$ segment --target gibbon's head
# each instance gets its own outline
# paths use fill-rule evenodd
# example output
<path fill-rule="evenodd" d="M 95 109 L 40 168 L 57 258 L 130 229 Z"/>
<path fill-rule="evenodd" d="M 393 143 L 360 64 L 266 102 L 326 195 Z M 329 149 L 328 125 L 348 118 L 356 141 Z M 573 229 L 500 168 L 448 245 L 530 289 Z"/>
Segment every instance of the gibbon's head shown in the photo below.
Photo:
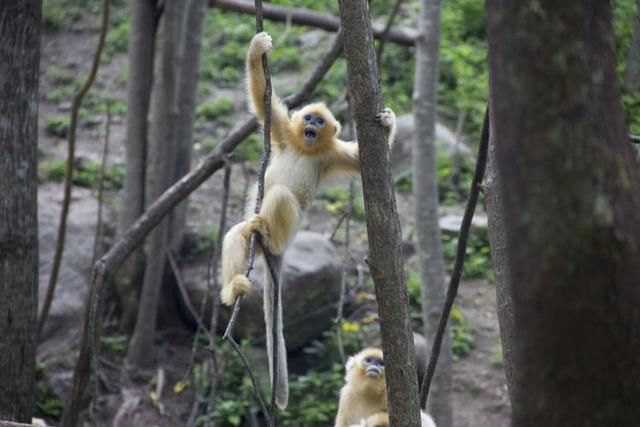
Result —
<path fill-rule="evenodd" d="M 293 142 L 295 147 L 303 153 L 312 155 L 324 153 L 331 148 L 337 135 L 338 135 L 342 127 L 324 103 L 314 103 L 306 106 L 292 115 L 293 131 Z"/>
<path fill-rule="evenodd" d="M 346 365 L 346 382 L 353 386 L 370 389 L 369 391 L 378 393 L 384 392 L 385 386 L 385 376 L 383 354 L 381 350 L 376 348 L 368 348 L 363 350 L 354 356 L 350 357 Z"/>

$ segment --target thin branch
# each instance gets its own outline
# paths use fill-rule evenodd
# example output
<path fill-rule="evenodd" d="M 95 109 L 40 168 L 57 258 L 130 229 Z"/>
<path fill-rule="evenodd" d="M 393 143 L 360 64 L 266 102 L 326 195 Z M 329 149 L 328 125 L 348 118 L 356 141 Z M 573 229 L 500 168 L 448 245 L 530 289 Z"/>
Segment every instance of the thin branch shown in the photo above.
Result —
<path fill-rule="evenodd" d="M 379 70 L 383 69 L 382 68 L 383 60 L 382 61 L 383 56 L 384 48 L 389 37 L 392 27 L 392 25 L 399 10 L 404 0 L 396 0 L 396 1 L 392 10 L 380 39 L 377 50 L 377 65 Z"/>
<path fill-rule="evenodd" d="M 486 166 L 489 135 L 489 107 L 487 106 L 481 134 L 480 144 L 472 183 L 459 234 L 455 263 L 449 283 L 444 307 L 440 317 L 429 360 L 420 390 L 420 406 L 425 409 L 431 384 L 437 363 L 444 335 L 451 310 L 456 297 L 462 274 L 464 265 L 467 242 Z"/>
<path fill-rule="evenodd" d="M 254 213 L 259 214 L 265 191 L 265 177 L 271 153 L 271 103 L 272 89 L 270 71 L 266 52 L 262 57 L 262 65 L 265 79 L 264 108 L 264 118 L 263 129 L 264 149 L 261 161 L 261 168 L 259 177 L 256 203 Z M 273 352 L 271 402 L 270 412 L 263 407 L 263 413 L 269 425 L 275 425 L 275 401 L 277 381 L 277 347 L 275 343 L 276 337 L 275 332 L 273 336 L 274 341 Z M 243 297 L 239 296 L 236 300 L 232 314 L 223 338 L 231 343 L 235 342 L 232 336 L 233 329 Z M 250 240 L 247 266 L 245 275 L 248 279 L 254 266 L 255 256 L 255 245 L 259 233 L 253 232 Z M 263 32 L 263 7 L 262 0 L 255 0 L 255 8 L 256 34 Z M 273 328 L 277 332 L 277 308 L 278 298 L 274 295 Z M 269 254 L 263 245 L 263 252 L 268 264 Z M 232 346 L 243 358 L 239 346 Z M 275 287 L 277 277 L 272 275 Z M 259 391 L 254 389 L 255 394 L 259 396 Z"/>
<path fill-rule="evenodd" d="M 70 124 L 68 134 L 68 151 L 66 165 L 63 201 L 61 211 L 55 251 L 47 291 L 38 320 L 38 335 L 40 336 L 49 313 L 56 286 L 65 244 L 66 228 L 71 199 L 74 160 L 75 156 L 76 133 L 79 111 L 82 101 L 92 85 L 96 77 L 109 23 L 110 13 L 110 0 L 103 0 L 102 23 L 98 43 L 89 74 L 83 85 L 73 97 Z"/>
<path fill-rule="evenodd" d="M 264 17 L 273 21 L 288 22 L 299 25 L 303 25 L 323 29 L 329 31 L 338 31 L 340 27 L 340 19 L 332 15 L 301 8 L 278 6 L 271 3 L 264 4 Z M 242 0 L 209 0 L 209 6 L 240 13 L 253 14 L 256 12 L 253 2 Z M 389 41 L 406 46 L 413 46 L 415 43 L 416 31 L 410 28 L 392 27 L 389 31 L 387 38 Z M 373 37 L 381 39 L 384 33 L 385 29 L 382 25 L 373 24 Z"/>
<path fill-rule="evenodd" d="M 80 351 L 69 390 L 66 397 L 62 423 L 62 427 L 76 427 L 82 394 L 87 386 L 93 352 L 99 349 L 91 346 L 91 340 L 99 338 L 95 328 L 98 310 L 102 301 L 102 292 L 105 282 L 122 264 L 134 249 L 138 247 L 149 232 L 179 203 L 187 197 L 215 172 L 224 166 L 226 156 L 230 153 L 247 137 L 258 128 L 258 123 L 255 118 L 251 118 L 223 140 L 215 151 L 203 159 L 198 166 L 169 188 L 149 206 L 145 212 L 125 231 L 120 239 L 93 266 L 88 305 L 85 314 L 85 326 L 81 340 Z M 342 52 L 342 38 L 339 33 L 332 47 L 298 93 L 284 99 L 283 102 L 290 108 L 296 108 L 306 101 L 312 92 Z"/>
<path fill-rule="evenodd" d="M 102 239 L 102 222 L 104 186 L 106 172 L 106 168 L 110 138 L 111 112 L 111 100 L 108 98 L 106 105 L 106 118 L 104 142 L 101 165 L 99 175 L 99 184 L 97 198 L 98 205 L 97 208 L 97 217 L 96 230 L 94 240 L 94 244 L 91 265 L 95 264 L 98 254 L 98 248 Z"/>
<path fill-rule="evenodd" d="M 345 256 L 344 254 L 345 265 L 343 269 L 341 280 L 340 294 L 337 311 L 336 321 L 337 327 L 336 336 L 338 349 L 341 359 L 342 364 L 346 364 L 346 360 L 342 330 L 344 305 L 347 292 L 347 274 L 346 267 L 349 263 L 351 257 L 350 220 L 352 216 L 354 207 L 355 189 L 354 181 L 352 178 L 349 183 L 349 193 L 348 206 L 347 210 L 339 222 L 339 224 L 346 218 L 345 231 Z M 355 125 L 352 112 L 350 96 L 348 92 L 345 97 L 347 102 L 347 114 L 349 118 L 349 138 L 355 140 Z M 337 231 L 338 225 L 333 234 Z"/>
<path fill-rule="evenodd" d="M 179 290 L 186 306 L 191 315 L 195 320 L 201 330 L 207 334 L 210 342 L 214 341 L 214 339 L 211 335 L 211 331 L 209 329 L 204 323 L 202 317 L 195 308 L 187 292 L 183 279 L 176 261 L 171 249 L 167 248 L 166 254 Z"/>

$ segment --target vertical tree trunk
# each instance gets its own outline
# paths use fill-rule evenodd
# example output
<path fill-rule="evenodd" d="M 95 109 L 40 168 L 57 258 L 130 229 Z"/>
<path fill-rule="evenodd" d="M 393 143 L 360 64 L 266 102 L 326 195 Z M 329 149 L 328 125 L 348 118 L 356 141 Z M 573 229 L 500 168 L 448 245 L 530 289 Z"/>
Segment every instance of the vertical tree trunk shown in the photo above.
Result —
<path fill-rule="evenodd" d="M 508 255 L 506 245 L 506 233 L 502 208 L 503 197 L 499 183 L 498 171 L 496 161 L 494 134 L 492 127 L 494 119 L 491 109 L 489 110 L 490 124 L 487 172 L 485 182 L 485 200 L 488 219 L 490 247 L 492 263 L 495 275 L 497 309 L 506 378 L 509 391 L 513 389 L 511 380 L 513 367 L 512 356 L 513 352 L 512 347 L 515 339 L 513 329 L 512 290 L 510 280 Z"/>
<path fill-rule="evenodd" d="M 415 215 L 418 261 L 421 280 L 421 296 L 422 314 L 427 340 L 435 336 L 445 299 L 445 267 L 441 243 L 441 233 L 439 228 L 437 175 L 436 171 L 435 132 L 439 62 L 440 28 L 440 16 L 441 4 L 439 0 L 421 0 L 416 43 L 416 65 L 413 98 L 415 132 L 412 161 L 413 165 L 413 191 L 415 202 Z M 439 427 L 452 427 L 451 394 L 451 349 L 447 330 L 445 334 L 429 402 L 429 410 Z"/>
<path fill-rule="evenodd" d="M 37 164 L 37 139 L 38 93 L 41 21 L 41 0 L 25 0 L 18 2 L 3 2 L 0 7 L 0 108 L 0 240 L 0 419 L 30 423 L 34 404 L 37 302 L 38 288 Z"/>
<path fill-rule="evenodd" d="M 174 182 L 189 172 L 191 164 L 193 141 L 193 128 L 195 116 L 196 92 L 199 73 L 203 22 L 206 11 L 206 0 L 190 0 L 186 6 L 181 31 L 181 37 L 180 58 L 177 65 L 179 69 L 178 84 L 178 97 L 177 104 L 179 112 L 179 118 L 177 124 L 176 135 L 177 153 L 175 167 Z M 186 222 L 188 200 L 184 200 L 172 213 L 170 221 L 170 247 L 178 249 L 183 239 Z"/>
<path fill-rule="evenodd" d="M 175 126 L 177 114 L 176 97 L 177 84 L 176 61 L 179 21 L 180 16 L 178 0 L 167 0 L 164 5 L 163 20 L 162 57 L 159 76 L 154 89 L 154 98 L 148 157 L 147 192 L 148 196 L 147 201 L 152 202 L 170 186 L 173 176 L 169 171 L 173 171 L 172 162 L 175 157 Z M 147 259 L 142 291 L 134 331 L 128 351 L 128 362 L 134 366 L 141 367 L 149 367 L 154 360 L 153 342 L 155 335 L 158 302 L 165 265 L 168 231 L 168 220 L 164 219 L 149 236 L 146 249 Z"/>
<path fill-rule="evenodd" d="M 627 140 L 617 83 L 612 35 L 610 2 L 597 0 L 533 1 L 487 0 L 492 122 L 501 190 L 513 309 L 513 426 L 636 426 L 640 417 L 640 370 L 638 364 L 640 321 L 638 302 L 640 295 L 640 271 L 636 266 L 640 255 L 640 173 Z"/>
<path fill-rule="evenodd" d="M 370 247 L 369 264 L 375 285 L 381 324 L 382 342 L 385 360 L 389 412 L 391 424 L 395 426 L 418 427 L 420 423 L 415 355 L 408 305 L 408 297 L 405 283 L 404 268 L 401 255 L 401 233 L 389 164 L 389 152 L 383 128 L 374 119 L 383 108 L 373 46 L 369 8 L 366 0 L 339 0 L 350 92 L 353 96 L 353 111 L 356 124 L 362 168 L 363 189 L 368 238 Z"/>
<path fill-rule="evenodd" d="M 637 2 L 633 33 L 625 70 L 623 84 L 624 88 L 627 93 L 634 93 L 640 84 L 640 0 L 637 1 Z"/>
<path fill-rule="evenodd" d="M 153 72 L 158 15 L 157 0 L 136 0 L 130 2 L 131 14 L 131 30 L 128 52 L 129 59 L 128 102 L 125 151 L 126 167 L 123 192 L 120 205 L 118 232 L 120 236 L 143 213 L 145 204 L 145 188 L 147 137 L 150 99 L 153 82 Z M 135 319 L 139 296 L 138 284 L 141 280 L 144 267 L 144 254 L 142 249 L 137 249 L 128 259 L 116 275 L 115 284 L 123 310 L 122 323 L 127 329 L 131 327 Z"/>

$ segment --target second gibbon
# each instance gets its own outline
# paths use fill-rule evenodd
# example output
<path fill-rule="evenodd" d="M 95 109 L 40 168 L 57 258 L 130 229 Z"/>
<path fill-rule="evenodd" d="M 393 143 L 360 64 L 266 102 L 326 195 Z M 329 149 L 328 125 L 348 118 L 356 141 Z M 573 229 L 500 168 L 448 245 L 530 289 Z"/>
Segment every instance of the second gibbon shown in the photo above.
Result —
<path fill-rule="evenodd" d="M 310 204 L 320 183 L 328 177 L 341 173 L 356 174 L 360 173 L 360 162 L 357 144 L 343 141 L 338 138 L 342 126 L 323 103 L 313 103 L 290 115 L 287 108 L 274 93 L 271 100 L 271 137 L 273 150 L 265 179 L 265 194 L 258 214 L 254 213 L 257 185 L 250 192 L 244 221 L 232 227 L 225 236 L 222 251 L 222 274 L 223 286 L 220 298 L 225 305 L 233 305 L 236 299 L 250 291 L 251 283 L 244 274 L 247 262 L 249 241 L 254 232 L 260 233 L 262 244 L 274 255 L 282 255 L 299 226 L 303 213 Z M 288 397 L 286 351 L 282 329 L 282 304 L 276 317 L 277 331 L 276 337 L 272 337 L 273 311 L 272 302 L 273 286 L 269 278 L 265 276 L 264 301 L 264 311 L 270 374 L 273 380 L 272 363 L 274 349 L 278 354 L 276 401 L 280 408 L 286 408 Z M 250 44 L 246 60 L 248 92 L 251 108 L 262 125 L 265 119 L 264 98 L 266 81 L 261 62 L 261 57 L 273 47 L 271 37 L 263 32 L 254 36 Z M 396 125 L 395 113 L 387 108 L 377 116 L 377 120 L 386 129 L 389 145 L 393 142 Z"/>
<path fill-rule="evenodd" d="M 385 372 L 383 354 L 381 350 L 376 348 L 366 348 L 354 356 L 350 357 L 346 365 L 345 384 L 341 390 L 338 411 L 334 427 L 389 427 L 389 419 L 387 411 L 387 402 Z M 421 411 L 421 427 L 436 427 L 431 417 L 426 413 Z"/>

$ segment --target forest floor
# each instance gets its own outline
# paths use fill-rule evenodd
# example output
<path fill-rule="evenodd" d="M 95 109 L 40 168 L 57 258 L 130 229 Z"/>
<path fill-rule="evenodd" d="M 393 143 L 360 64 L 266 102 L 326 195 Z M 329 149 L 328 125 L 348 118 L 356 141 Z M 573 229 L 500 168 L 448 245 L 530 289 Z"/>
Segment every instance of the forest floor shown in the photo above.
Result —
<path fill-rule="evenodd" d="M 495 300 L 495 286 L 483 280 L 462 282 L 456 304 L 462 312 L 466 321 L 471 327 L 473 336 L 472 349 L 453 364 L 454 404 L 454 427 L 500 427 L 509 425 L 510 410 L 501 355 Z M 49 162 L 64 159 L 66 155 L 66 144 L 64 139 L 52 136 L 48 130 L 51 117 L 67 116 L 70 99 L 52 101 L 51 96 L 59 86 L 59 78 L 51 70 L 60 69 L 74 70 L 74 78 L 85 75 L 92 59 L 97 28 L 93 25 L 66 30 L 48 31 L 43 34 L 41 70 L 40 107 L 40 135 L 41 161 Z M 221 173 L 210 178 L 190 199 L 190 226 L 197 234 L 215 226 L 219 213 L 219 197 L 221 189 Z M 121 83 L 120 78 L 127 65 L 126 54 L 116 54 L 100 69 L 95 91 L 107 91 L 111 97 L 126 101 L 126 83 Z M 188 368 L 191 340 L 183 333 L 176 333 L 176 338 L 170 341 L 175 348 L 166 348 L 160 359 L 169 376 L 168 385 Z M 76 156 L 99 162 L 101 154 L 101 123 L 105 117 L 92 115 L 78 130 L 78 146 Z M 326 202 L 316 201 L 309 212 L 303 227 L 327 235 L 332 233 L 338 220 L 337 215 L 326 208 Z M 123 143 L 125 138 L 124 116 L 116 114 L 111 127 L 111 145 L 108 164 L 113 165 L 124 161 Z M 368 252 L 364 222 L 353 221 L 352 259 L 362 262 Z M 229 222 L 240 217 L 243 203 L 244 175 L 236 167 Z M 410 194 L 398 194 L 399 213 L 404 230 L 410 229 L 413 210 Z M 177 399 L 164 398 L 165 411 L 176 415 L 188 413 L 191 403 L 186 394 Z M 62 184 L 42 185 L 39 198 L 59 204 Z M 248 117 L 245 106 L 241 106 L 233 115 L 238 120 Z M 96 197 L 93 193 L 84 191 L 73 200 L 75 205 L 79 197 Z M 72 206 L 71 215 L 86 214 Z M 117 203 L 110 203 L 107 208 L 113 212 L 117 207 Z M 239 98 L 244 97 L 244 91 L 241 87 L 236 91 Z M 343 253 L 343 244 L 338 242 L 338 252 Z M 108 199 L 115 200 L 117 194 L 113 191 Z M 164 339 L 175 333 L 167 330 Z M 153 406 L 148 405 L 151 411 L 157 411 Z M 93 121 L 95 125 L 86 125 Z"/>

